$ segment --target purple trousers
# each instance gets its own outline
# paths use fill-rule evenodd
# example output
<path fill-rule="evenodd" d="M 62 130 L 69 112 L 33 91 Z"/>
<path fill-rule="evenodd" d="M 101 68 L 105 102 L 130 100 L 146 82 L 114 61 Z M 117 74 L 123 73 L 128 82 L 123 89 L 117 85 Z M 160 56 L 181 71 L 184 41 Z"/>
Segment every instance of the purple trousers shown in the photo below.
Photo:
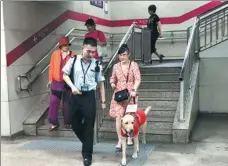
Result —
<path fill-rule="evenodd" d="M 64 124 L 66 125 L 71 124 L 69 112 L 69 99 L 71 94 L 70 90 L 62 91 L 64 92 L 53 90 L 52 89 L 50 98 L 49 113 L 48 117 L 49 123 L 51 123 L 53 125 L 59 125 L 59 123 L 58 118 L 60 105 L 61 99 L 62 97 L 63 103 L 63 108 Z"/>

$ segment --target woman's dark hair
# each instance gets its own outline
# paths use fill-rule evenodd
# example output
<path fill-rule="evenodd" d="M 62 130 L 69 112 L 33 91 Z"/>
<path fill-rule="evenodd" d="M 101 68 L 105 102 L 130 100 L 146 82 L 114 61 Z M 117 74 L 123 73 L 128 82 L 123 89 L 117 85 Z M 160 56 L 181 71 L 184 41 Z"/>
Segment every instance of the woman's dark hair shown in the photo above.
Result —
<path fill-rule="evenodd" d="M 85 26 L 89 25 L 90 26 L 95 26 L 95 23 L 93 19 L 89 19 L 85 22 Z"/>
<path fill-rule="evenodd" d="M 122 44 L 118 52 L 118 54 L 121 54 L 125 52 L 129 53 L 130 52 L 127 44 Z"/>
<path fill-rule="evenodd" d="M 148 11 L 153 11 L 155 14 L 156 10 L 156 6 L 155 5 L 151 5 L 148 7 Z"/>

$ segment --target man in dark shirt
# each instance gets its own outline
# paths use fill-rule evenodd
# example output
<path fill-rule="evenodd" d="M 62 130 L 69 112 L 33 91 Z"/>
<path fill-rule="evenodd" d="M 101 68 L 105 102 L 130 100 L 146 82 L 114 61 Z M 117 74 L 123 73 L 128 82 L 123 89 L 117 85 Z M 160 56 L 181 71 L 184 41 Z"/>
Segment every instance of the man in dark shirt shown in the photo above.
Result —
<path fill-rule="evenodd" d="M 150 14 L 150 18 L 149 16 L 147 23 L 147 28 L 151 30 L 151 58 L 150 62 L 152 65 L 152 57 L 153 53 L 159 57 L 160 61 L 160 63 L 163 61 L 164 55 L 158 53 L 155 47 L 156 42 L 158 38 L 161 34 L 161 28 L 160 19 L 158 15 L 156 13 L 156 6 L 154 5 L 150 5 L 148 8 L 148 13 Z"/>

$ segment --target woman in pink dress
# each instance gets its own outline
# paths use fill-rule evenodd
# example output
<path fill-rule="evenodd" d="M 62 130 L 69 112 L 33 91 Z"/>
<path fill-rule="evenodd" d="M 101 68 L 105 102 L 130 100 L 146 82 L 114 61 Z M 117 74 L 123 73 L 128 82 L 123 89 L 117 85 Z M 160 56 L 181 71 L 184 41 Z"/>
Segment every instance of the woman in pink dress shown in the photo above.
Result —
<path fill-rule="evenodd" d="M 139 68 L 137 63 L 135 62 L 130 62 L 129 58 L 130 54 L 129 48 L 128 48 L 127 44 L 123 44 L 119 50 L 118 55 L 119 53 L 119 58 L 120 62 L 114 65 L 112 75 L 110 79 L 110 82 L 111 86 L 114 90 L 114 91 L 110 107 L 110 116 L 116 118 L 116 130 L 118 137 L 118 142 L 116 148 L 119 149 L 121 148 L 121 119 L 127 106 L 127 100 L 120 102 L 116 102 L 114 99 L 115 93 L 119 91 L 123 90 L 127 88 L 129 92 L 132 97 L 136 97 L 137 91 L 141 82 L 141 77 Z M 133 144 L 131 138 L 128 138 L 128 145 L 132 145 Z M 133 104 L 133 100 L 131 100 L 129 104 Z M 136 99 L 136 103 L 138 102 Z M 128 82 L 127 80 L 128 77 Z"/>

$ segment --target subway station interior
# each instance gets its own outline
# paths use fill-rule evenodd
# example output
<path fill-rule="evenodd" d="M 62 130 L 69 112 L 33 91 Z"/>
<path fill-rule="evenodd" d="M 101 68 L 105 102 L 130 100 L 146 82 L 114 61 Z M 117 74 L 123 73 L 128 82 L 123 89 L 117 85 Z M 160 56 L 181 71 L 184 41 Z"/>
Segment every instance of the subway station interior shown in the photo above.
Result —
<path fill-rule="evenodd" d="M 100 99 L 100 94 L 96 95 L 96 119 L 94 129 L 94 156 L 92 166 L 120 166 L 121 152 L 114 152 L 117 139 L 115 118 L 109 115 L 110 104 L 113 97 L 113 90 L 110 84 L 110 78 L 112 74 L 114 64 L 118 63 L 119 57 L 118 52 L 122 44 L 127 44 L 130 51 L 130 60 L 138 64 L 141 75 L 141 83 L 138 90 L 138 108 L 144 109 L 149 105 L 153 106 L 147 116 L 147 122 L 146 145 L 141 145 L 138 159 L 131 159 L 132 146 L 127 147 L 127 165 L 132 166 L 228 166 L 228 46 L 228 2 L 224 1 L 22 1 L 1 1 L 1 133 L 2 141 L 1 145 L 2 165 L 7 166 L 34 166 L 38 165 L 48 166 L 71 165 L 82 166 L 81 157 L 81 144 L 71 129 L 64 126 L 63 104 L 58 111 L 59 129 L 49 132 L 50 124 L 48 118 L 51 90 L 47 88 L 50 62 L 53 51 L 59 49 L 59 37 L 64 36 L 68 37 L 71 44 L 70 49 L 78 55 L 82 53 L 82 45 L 85 35 L 88 31 L 85 25 L 86 20 L 93 19 L 96 25 L 96 29 L 103 32 L 107 41 L 106 54 L 102 59 L 102 71 L 104 78 L 106 108 L 102 110 Z M 164 55 L 162 63 L 156 55 L 151 56 L 151 31 L 147 28 L 148 8 L 152 4 L 157 6 L 156 14 L 160 17 L 161 33 L 157 40 L 156 47 L 159 53 Z"/>

